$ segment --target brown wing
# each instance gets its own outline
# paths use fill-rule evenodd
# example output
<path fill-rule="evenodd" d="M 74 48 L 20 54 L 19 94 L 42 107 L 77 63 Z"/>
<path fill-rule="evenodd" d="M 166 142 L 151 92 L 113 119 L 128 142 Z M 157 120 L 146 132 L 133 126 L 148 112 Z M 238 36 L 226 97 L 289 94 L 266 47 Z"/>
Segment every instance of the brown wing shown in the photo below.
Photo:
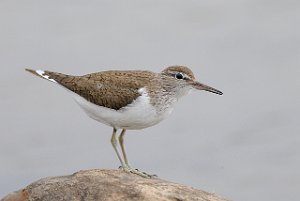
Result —
<path fill-rule="evenodd" d="M 108 71 L 97 73 L 90 74 L 83 76 L 75 76 L 65 75 L 60 73 L 45 71 L 44 75 L 48 75 L 50 80 L 51 78 L 63 86 L 81 96 L 87 100 L 97 105 L 117 110 L 131 103 L 141 95 L 138 91 L 138 89 L 144 87 L 149 81 L 149 77 L 156 74 L 146 71 L 141 71 L 137 74 L 131 71 Z"/>

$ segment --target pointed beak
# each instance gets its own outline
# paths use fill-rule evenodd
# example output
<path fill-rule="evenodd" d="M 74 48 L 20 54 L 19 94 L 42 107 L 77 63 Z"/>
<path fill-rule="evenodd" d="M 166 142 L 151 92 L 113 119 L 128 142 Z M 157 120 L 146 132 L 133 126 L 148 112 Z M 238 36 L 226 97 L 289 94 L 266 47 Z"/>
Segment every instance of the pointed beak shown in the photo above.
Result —
<path fill-rule="evenodd" d="M 197 81 L 193 81 L 191 84 L 191 86 L 194 86 L 192 87 L 198 90 L 203 90 L 211 92 L 216 94 L 220 95 L 224 94 L 222 92 L 214 88 L 198 82 Z"/>

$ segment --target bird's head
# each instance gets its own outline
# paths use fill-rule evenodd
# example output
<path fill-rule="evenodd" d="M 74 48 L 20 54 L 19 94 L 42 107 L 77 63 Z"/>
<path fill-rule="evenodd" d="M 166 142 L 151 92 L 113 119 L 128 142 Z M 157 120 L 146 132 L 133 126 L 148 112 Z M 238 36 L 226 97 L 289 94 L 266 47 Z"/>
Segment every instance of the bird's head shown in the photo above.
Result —
<path fill-rule="evenodd" d="M 214 88 L 207 85 L 201 83 L 197 81 L 193 73 L 188 67 L 182 66 L 171 66 L 169 67 L 168 67 L 162 71 L 162 75 L 166 76 L 172 83 L 175 83 L 175 88 L 180 88 L 184 91 L 190 91 L 191 89 L 202 90 L 208 91 L 216 94 L 220 95 L 224 94 L 222 92 Z"/>

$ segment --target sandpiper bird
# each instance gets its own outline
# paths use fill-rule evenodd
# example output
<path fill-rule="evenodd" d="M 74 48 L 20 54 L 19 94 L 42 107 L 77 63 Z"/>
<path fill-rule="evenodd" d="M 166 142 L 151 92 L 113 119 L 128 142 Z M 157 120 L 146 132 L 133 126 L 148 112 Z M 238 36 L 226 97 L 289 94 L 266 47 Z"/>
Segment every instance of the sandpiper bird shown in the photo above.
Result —
<path fill-rule="evenodd" d="M 150 175 L 132 168 L 129 165 L 124 146 L 124 139 L 125 131 L 146 128 L 157 124 L 167 117 L 172 111 L 175 103 L 182 97 L 194 89 L 207 91 L 222 95 L 221 91 L 200 83 L 196 81 L 193 72 L 188 68 L 184 66 L 169 66 L 160 73 L 156 73 L 149 71 L 134 70 L 128 71 L 120 71 L 114 70 L 110 71 L 106 71 L 79 76 L 66 75 L 61 73 L 39 70 L 25 69 L 34 74 L 50 81 L 56 83 L 71 92 L 75 100 L 90 117 L 113 128 L 111 142 L 114 149 L 121 164 L 121 168 L 127 171 L 146 177 L 150 177 Z M 119 141 L 123 157 L 122 159 L 117 147 Z M 116 135 L 118 129 L 122 129 L 117 141 Z"/>

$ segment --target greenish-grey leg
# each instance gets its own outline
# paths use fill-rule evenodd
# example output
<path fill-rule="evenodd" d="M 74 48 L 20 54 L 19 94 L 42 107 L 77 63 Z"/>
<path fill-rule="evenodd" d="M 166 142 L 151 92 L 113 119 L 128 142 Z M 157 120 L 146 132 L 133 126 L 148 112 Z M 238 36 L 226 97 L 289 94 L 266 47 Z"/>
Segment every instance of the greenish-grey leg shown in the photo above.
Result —
<path fill-rule="evenodd" d="M 113 131 L 111 139 L 111 143 L 116 153 L 118 158 L 121 163 L 121 166 L 124 167 L 124 163 L 118 151 L 117 146 L 117 142 L 116 135 L 117 129 L 115 128 L 113 128 Z"/>
<path fill-rule="evenodd" d="M 124 138 L 126 130 L 127 129 L 123 129 L 120 135 L 119 136 L 119 142 L 123 156 L 124 161 L 125 165 L 124 167 L 123 165 L 123 168 L 124 170 L 140 176 L 147 178 L 151 178 L 155 176 L 156 175 L 150 175 L 144 172 L 139 171 L 138 169 L 134 169 L 131 167 L 130 167 L 126 154 L 124 143 Z"/>
<path fill-rule="evenodd" d="M 127 129 L 123 129 L 119 137 L 119 141 L 121 149 L 123 156 L 124 161 L 126 166 L 129 167 L 130 167 L 128 161 L 126 154 L 124 143 L 124 137 L 126 130 Z"/>

